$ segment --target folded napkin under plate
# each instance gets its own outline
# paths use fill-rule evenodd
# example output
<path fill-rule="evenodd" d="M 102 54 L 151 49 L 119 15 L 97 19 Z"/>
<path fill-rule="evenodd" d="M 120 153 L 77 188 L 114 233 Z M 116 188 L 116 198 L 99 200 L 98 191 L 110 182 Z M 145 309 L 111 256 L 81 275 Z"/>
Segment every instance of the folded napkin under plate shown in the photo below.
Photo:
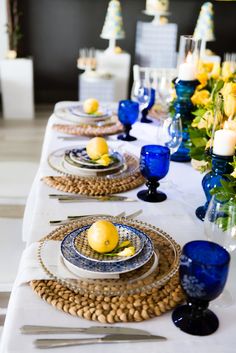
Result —
<path fill-rule="evenodd" d="M 21 260 L 20 265 L 18 276 L 16 281 L 17 285 L 25 284 L 33 280 L 47 280 L 51 278 L 44 270 L 40 262 L 38 253 L 39 247 L 39 242 L 33 243 L 24 250 Z M 78 279 L 78 277 L 69 271 L 65 265 L 61 256 L 61 241 L 48 240 L 44 243 L 43 248 L 42 255 L 44 263 L 46 263 L 47 269 L 57 277 L 65 279 Z M 82 269 L 78 269 L 81 278 L 94 279 L 119 279 L 119 274 L 109 274 L 97 273 L 89 271 Z M 158 261 L 156 254 L 154 259 L 153 264 L 146 275 L 151 272 L 157 267 Z"/>

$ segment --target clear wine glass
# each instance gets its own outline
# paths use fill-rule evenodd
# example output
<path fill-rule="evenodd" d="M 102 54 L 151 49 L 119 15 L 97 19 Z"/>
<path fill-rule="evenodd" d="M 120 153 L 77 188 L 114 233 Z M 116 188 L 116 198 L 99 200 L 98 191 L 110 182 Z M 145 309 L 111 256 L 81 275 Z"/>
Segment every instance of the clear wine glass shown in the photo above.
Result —
<path fill-rule="evenodd" d="M 209 240 L 215 242 L 219 244 L 223 247 L 229 252 L 233 252 L 236 248 L 236 195 L 231 193 L 223 192 L 218 192 L 212 197 L 208 207 L 204 221 L 204 229 L 206 237 Z M 226 307 L 231 305 L 234 301 L 233 297 L 229 290 L 226 289 L 223 293 L 217 300 L 215 303 L 215 307 Z"/>
<path fill-rule="evenodd" d="M 145 77 L 143 78 L 139 78 L 139 80 L 135 80 L 132 87 L 131 94 L 131 99 L 139 104 L 139 108 L 140 112 L 141 112 L 149 106 L 152 97 L 151 94 L 152 94 L 151 90 L 150 79 L 149 80 L 145 74 Z"/>
<path fill-rule="evenodd" d="M 160 145 L 166 146 L 170 149 L 170 153 L 172 154 L 176 152 L 181 144 L 182 140 L 182 122 L 180 117 L 176 117 L 172 119 L 173 118 L 169 117 L 167 119 L 161 120 L 158 128 L 157 143 Z"/>

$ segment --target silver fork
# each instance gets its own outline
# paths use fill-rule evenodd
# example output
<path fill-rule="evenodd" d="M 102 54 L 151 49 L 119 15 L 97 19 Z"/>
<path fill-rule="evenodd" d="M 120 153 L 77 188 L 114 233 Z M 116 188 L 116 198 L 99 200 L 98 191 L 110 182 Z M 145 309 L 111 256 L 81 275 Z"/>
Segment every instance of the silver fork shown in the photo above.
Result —
<path fill-rule="evenodd" d="M 86 215 L 70 216 L 69 215 L 67 219 L 61 220 L 51 220 L 50 219 L 49 224 L 54 226 L 66 224 L 71 221 L 88 217 L 95 217 L 99 216 L 103 217 L 104 216 L 105 218 L 106 216 L 108 217 L 112 215 L 108 214 L 88 214 Z M 124 211 L 120 213 L 116 215 L 114 216 L 116 217 L 123 217 L 125 216 L 125 212 Z"/>
<path fill-rule="evenodd" d="M 112 215 L 104 214 L 94 214 L 92 215 L 88 215 L 72 216 L 68 216 L 68 219 L 62 220 L 53 220 L 49 222 L 50 224 L 50 225 L 54 226 L 66 224 L 71 221 L 78 219 L 89 217 L 98 216 L 110 216 Z M 136 211 L 135 212 L 130 214 L 126 216 L 125 216 L 125 212 L 123 212 L 115 216 L 115 217 L 126 217 L 126 219 L 132 219 L 140 215 L 143 211 L 141 208 L 140 210 Z"/>

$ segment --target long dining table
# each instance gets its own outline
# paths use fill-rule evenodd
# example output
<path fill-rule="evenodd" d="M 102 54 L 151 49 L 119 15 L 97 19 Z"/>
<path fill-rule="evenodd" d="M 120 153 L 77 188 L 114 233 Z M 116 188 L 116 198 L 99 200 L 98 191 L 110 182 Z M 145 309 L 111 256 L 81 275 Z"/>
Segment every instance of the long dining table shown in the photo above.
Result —
<path fill-rule="evenodd" d="M 102 202 L 60 203 L 55 199 L 50 199 L 48 194 L 58 192 L 41 181 L 43 176 L 58 175 L 48 164 L 48 156 L 51 152 L 63 147 L 85 145 L 89 138 L 79 137 L 74 140 L 65 140 L 59 137 L 66 136 L 52 128 L 54 124 L 63 122 L 53 113 L 48 121 L 38 170 L 29 195 L 25 211 L 22 234 L 26 245 L 12 291 L 1 340 L 1 353 L 31 353 L 39 350 L 34 347 L 33 342 L 36 338 L 50 337 L 77 338 L 84 337 L 84 334 L 70 335 L 51 335 L 39 337 L 39 335 L 23 335 L 20 331 L 20 327 L 24 325 L 38 325 L 76 327 L 87 327 L 102 324 L 75 317 L 58 310 L 41 299 L 38 295 L 34 293 L 28 282 L 22 280 L 27 265 L 24 260 L 25 254 L 30 247 L 52 231 L 52 227 L 49 223 L 49 220 L 66 219 L 68 215 L 77 215 L 102 213 L 114 215 L 124 211 L 128 214 L 142 208 L 142 212 L 138 219 L 158 227 L 166 232 L 178 243 L 182 246 L 189 241 L 197 239 L 205 239 L 203 223 L 195 217 L 195 208 L 204 203 L 205 199 L 201 185 L 202 175 L 192 167 L 190 163 L 181 163 L 171 162 L 169 173 L 160 183 L 160 190 L 164 191 L 168 197 L 166 201 L 159 203 L 147 203 L 137 199 L 136 193 L 145 187 L 144 185 L 136 189 L 120 194 L 136 199 L 138 202 Z M 161 342 L 88 345 L 81 347 L 58 348 L 54 351 L 63 352 L 77 352 L 80 348 L 85 353 L 98 352 L 131 352 L 135 349 L 137 353 L 146 350 L 152 352 L 173 353 L 206 352 L 223 353 L 235 353 L 236 306 L 235 301 L 228 307 L 217 307 L 215 300 L 209 304 L 218 317 L 220 322 L 218 330 L 212 335 L 203 337 L 188 335 L 177 328 L 173 323 L 171 317 L 171 311 L 152 319 L 135 323 L 119 323 L 113 325 L 144 329 L 153 334 L 167 337 L 166 341 Z M 130 143 L 118 141 L 116 136 L 107 137 L 108 143 L 122 147 L 139 157 L 141 146 L 149 144 L 158 144 L 157 128 L 155 124 L 143 124 L 139 122 L 133 125 L 132 134 L 139 139 Z M 232 293 L 236 295 L 235 273 L 236 263 L 233 254 L 227 286 Z M 65 106 L 72 102 L 63 102 Z M 7 263 L 4 270 L 7 271 Z"/>

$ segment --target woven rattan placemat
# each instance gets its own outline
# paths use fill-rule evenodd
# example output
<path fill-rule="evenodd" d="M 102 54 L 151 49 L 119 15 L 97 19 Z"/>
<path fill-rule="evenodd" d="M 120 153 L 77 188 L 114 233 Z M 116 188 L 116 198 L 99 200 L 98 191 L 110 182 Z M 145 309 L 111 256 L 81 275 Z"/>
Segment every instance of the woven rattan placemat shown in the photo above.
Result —
<path fill-rule="evenodd" d="M 62 133 L 64 133 L 72 135 L 85 136 L 89 137 L 104 136 L 112 135 L 117 134 L 123 131 L 123 126 L 118 120 L 113 124 L 101 126 L 85 125 L 63 124 L 54 124 L 53 127 L 56 130 Z"/>
<path fill-rule="evenodd" d="M 65 285 L 54 279 L 50 280 L 35 280 L 30 282 L 32 289 L 44 300 L 56 308 L 72 315 L 87 319 L 88 320 L 98 321 L 102 323 L 129 322 L 136 322 L 146 320 L 154 317 L 159 316 L 175 307 L 183 301 L 184 296 L 179 283 L 178 272 L 167 282 L 159 287 L 153 287 L 149 290 L 145 289 L 145 280 L 140 280 L 138 284 L 141 289 L 138 292 L 118 295 L 95 294 L 97 280 L 89 283 L 89 290 L 80 292 L 74 291 Z M 85 221 L 74 221 L 67 225 L 58 228 L 49 234 L 44 240 L 48 239 L 53 240 L 62 240 L 64 236 L 74 229 L 82 226 L 86 224 L 91 224 L 90 220 Z M 165 245 L 162 239 L 159 263 L 158 267 L 155 271 L 154 278 L 158 278 L 162 269 L 168 265 L 164 261 L 171 262 L 170 253 L 168 249 L 168 241 Z M 148 233 L 148 228 L 139 223 L 138 229 L 144 229 L 154 242 L 159 240 L 153 238 L 153 232 Z M 123 224 L 129 224 L 131 223 L 123 219 Z M 179 248 L 178 243 L 175 247 Z M 122 281 L 122 278 L 117 281 Z"/>
<path fill-rule="evenodd" d="M 44 182 L 51 187 L 64 192 L 79 194 L 84 195 L 96 196 L 100 196 L 114 194 L 123 192 L 134 189 L 142 185 L 145 180 L 139 171 L 133 174 L 126 177 L 113 179 L 100 178 L 92 177 L 88 178 L 76 176 L 46 176 L 42 178 L 43 182 Z"/>

